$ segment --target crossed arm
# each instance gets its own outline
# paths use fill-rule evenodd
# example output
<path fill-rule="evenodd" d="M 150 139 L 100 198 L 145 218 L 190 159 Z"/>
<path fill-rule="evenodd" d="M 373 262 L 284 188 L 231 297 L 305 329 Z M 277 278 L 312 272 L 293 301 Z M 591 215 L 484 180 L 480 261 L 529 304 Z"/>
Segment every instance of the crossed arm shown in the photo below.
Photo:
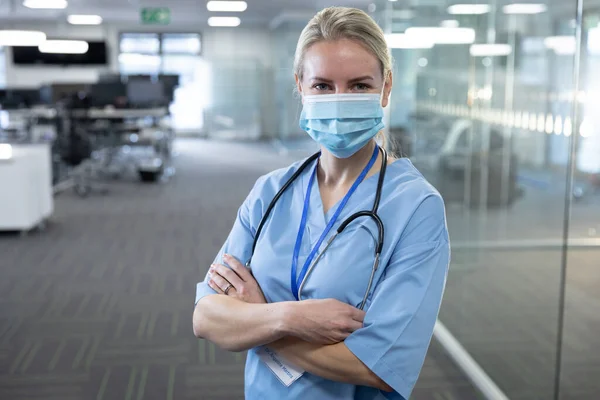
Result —
<path fill-rule="evenodd" d="M 197 337 L 206 339 L 229 351 L 242 351 L 266 344 L 290 362 L 313 374 L 330 380 L 358 385 L 368 386 L 389 392 L 393 389 L 375 374 L 350 351 L 343 341 L 351 332 L 362 327 L 363 312 L 335 300 L 309 300 L 294 302 L 266 303 L 259 286 L 247 269 L 236 260 L 230 257 L 226 259 L 231 269 L 221 265 L 211 266 L 211 277 L 209 284 L 218 294 L 206 296 L 198 302 L 194 311 L 193 321 L 194 333 Z M 221 295 L 230 283 L 233 285 L 227 296 Z"/>
<path fill-rule="evenodd" d="M 307 342 L 297 338 L 291 337 L 287 337 L 270 344 L 270 347 L 279 353 L 286 359 L 305 370 L 313 374 L 330 380 L 352 384 L 373 387 L 390 393 L 393 389 L 388 385 L 375 374 L 351 352 L 343 342 L 331 345 L 321 345 Z"/>

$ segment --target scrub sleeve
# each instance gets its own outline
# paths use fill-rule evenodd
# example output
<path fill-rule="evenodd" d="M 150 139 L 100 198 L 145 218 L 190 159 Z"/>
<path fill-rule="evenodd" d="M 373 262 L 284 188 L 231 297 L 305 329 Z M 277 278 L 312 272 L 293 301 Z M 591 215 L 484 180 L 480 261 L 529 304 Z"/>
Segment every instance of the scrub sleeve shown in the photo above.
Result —
<path fill-rule="evenodd" d="M 449 243 L 445 226 L 444 206 L 441 197 L 433 195 L 426 198 L 415 211 L 395 249 L 383 275 L 375 289 L 370 306 L 365 314 L 364 327 L 356 331 L 345 340 L 346 346 L 373 372 L 394 389 L 395 393 L 385 393 L 388 399 L 408 399 L 418 377 L 426 355 L 443 294 L 449 261 Z"/>

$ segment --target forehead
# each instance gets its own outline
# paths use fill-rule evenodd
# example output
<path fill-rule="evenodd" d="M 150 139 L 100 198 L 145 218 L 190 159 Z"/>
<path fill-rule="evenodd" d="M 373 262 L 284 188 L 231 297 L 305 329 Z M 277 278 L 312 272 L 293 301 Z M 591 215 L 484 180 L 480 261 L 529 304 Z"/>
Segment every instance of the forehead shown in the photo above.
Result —
<path fill-rule="evenodd" d="M 314 44 L 305 52 L 303 67 L 304 79 L 310 79 L 316 76 L 329 79 L 352 79 L 359 76 L 370 75 L 377 79 L 381 74 L 381 69 L 379 61 L 375 56 L 362 45 L 354 41 L 345 39 L 334 41 L 322 41 Z"/>

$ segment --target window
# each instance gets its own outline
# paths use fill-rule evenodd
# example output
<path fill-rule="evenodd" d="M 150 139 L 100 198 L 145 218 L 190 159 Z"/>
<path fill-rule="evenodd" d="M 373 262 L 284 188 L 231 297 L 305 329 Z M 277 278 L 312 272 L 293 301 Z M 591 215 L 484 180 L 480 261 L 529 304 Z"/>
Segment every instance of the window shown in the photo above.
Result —
<path fill-rule="evenodd" d="M 121 33 L 119 47 L 119 71 L 125 75 L 148 75 L 171 74 L 179 75 L 179 87 L 175 90 L 173 103 L 170 108 L 174 129 L 179 130 L 200 130 L 203 125 L 203 103 L 198 101 L 198 94 L 203 86 L 206 73 L 206 68 L 200 57 L 201 47 L 201 36 L 197 33 Z"/>
<path fill-rule="evenodd" d="M 156 75 L 161 72 L 161 57 L 157 55 L 149 55 L 137 53 L 121 53 L 119 56 L 119 69 L 122 74 L 128 75 L 145 74 Z"/>
<path fill-rule="evenodd" d="M 125 53 L 159 54 L 160 50 L 160 40 L 158 34 L 148 34 L 144 33 L 140 34 L 136 33 L 126 33 L 121 36 L 120 45 L 120 52 Z"/>
<path fill-rule="evenodd" d="M 200 36 L 197 34 L 163 34 L 162 39 L 162 53 L 176 54 L 199 55 L 201 48 Z"/>
<path fill-rule="evenodd" d="M 159 55 L 160 51 L 160 38 L 158 34 L 136 33 L 126 33 L 121 35 L 120 42 L 119 68 L 121 73 L 129 75 L 132 74 L 160 74 L 161 59 Z"/>
<path fill-rule="evenodd" d="M 201 38 L 199 33 L 121 33 L 119 47 L 120 51 L 119 60 L 119 68 L 122 74 L 144 74 L 177 73 L 185 80 L 189 74 L 189 65 L 194 65 L 201 52 Z M 175 64 L 181 66 L 181 71 L 172 71 Z"/>

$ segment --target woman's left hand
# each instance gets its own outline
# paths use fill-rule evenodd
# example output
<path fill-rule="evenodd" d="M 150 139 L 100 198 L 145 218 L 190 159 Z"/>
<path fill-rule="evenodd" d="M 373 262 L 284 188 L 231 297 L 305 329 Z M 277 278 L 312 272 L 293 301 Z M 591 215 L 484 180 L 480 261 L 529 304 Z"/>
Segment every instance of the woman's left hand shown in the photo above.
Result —
<path fill-rule="evenodd" d="M 260 287 L 248 269 L 235 258 L 225 253 L 223 260 L 228 264 L 230 268 L 224 265 L 218 264 L 211 265 L 210 270 L 211 276 L 208 283 L 211 288 L 219 293 L 238 299 L 247 303 L 266 303 L 266 300 Z"/>

